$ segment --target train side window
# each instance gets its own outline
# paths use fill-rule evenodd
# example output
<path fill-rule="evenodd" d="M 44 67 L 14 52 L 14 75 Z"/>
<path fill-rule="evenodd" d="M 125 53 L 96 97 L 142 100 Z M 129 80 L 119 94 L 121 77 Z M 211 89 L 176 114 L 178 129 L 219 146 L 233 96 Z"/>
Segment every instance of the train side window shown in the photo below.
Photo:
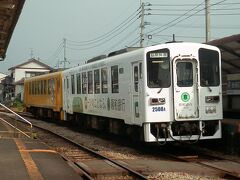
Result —
<path fill-rule="evenodd" d="M 108 77 L 107 68 L 102 68 L 101 71 L 101 79 L 102 93 L 108 93 Z"/>
<path fill-rule="evenodd" d="M 69 88 L 69 79 L 67 77 L 67 91 Z"/>
<path fill-rule="evenodd" d="M 75 94 L 75 79 L 74 75 L 71 75 L 71 84 L 72 94 Z"/>
<path fill-rule="evenodd" d="M 118 75 L 118 66 L 112 66 L 111 69 L 111 79 L 112 89 L 112 93 L 118 93 L 119 92 L 119 88 Z"/>
<path fill-rule="evenodd" d="M 39 82 L 35 81 L 35 95 L 39 94 L 38 93 L 38 83 Z"/>
<path fill-rule="evenodd" d="M 51 85 L 50 84 L 51 80 L 49 78 L 48 83 L 48 94 L 51 94 L 51 90 L 50 89 Z"/>
<path fill-rule="evenodd" d="M 37 81 L 37 95 L 41 94 L 40 93 L 40 83 L 41 82 Z"/>
<path fill-rule="evenodd" d="M 95 70 L 94 71 L 94 93 L 99 94 L 100 92 L 100 73 L 99 69 Z"/>
<path fill-rule="evenodd" d="M 44 82 L 45 81 L 41 80 L 41 94 L 44 94 Z"/>
<path fill-rule="evenodd" d="M 86 72 L 83 72 L 82 75 L 82 94 L 86 94 L 87 92 L 87 79 Z"/>
<path fill-rule="evenodd" d="M 35 95 L 35 82 L 32 82 L 32 94 Z"/>
<path fill-rule="evenodd" d="M 37 81 L 35 81 L 35 95 L 37 95 L 38 94 L 37 89 Z"/>
<path fill-rule="evenodd" d="M 37 81 L 35 81 L 34 85 L 35 83 L 34 92 L 35 90 L 35 95 L 37 95 L 37 87 L 38 89 L 37 85 Z"/>
<path fill-rule="evenodd" d="M 134 88 L 135 92 L 138 92 L 138 85 L 139 81 L 138 72 L 138 68 L 136 65 L 134 68 Z"/>
<path fill-rule="evenodd" d="M 56 80 L 54 79 L 52 79 L 51 89 L 51 93 L 54 97 L 55 94 L 56 88 Z"/>
<path fill-rule="evenodd" d="M 139 63 L 139 77 L 141 80 L 143 76 L 142 71 L 142 63 Z"/>
<path fill-rule="evenodd" d="M 81 75 L 82 74 L 78 73 L 76 79 L 77 77 L 77 94 L 81 94 Z"/>
<path fill-rule="evenodd" d="M 93 75 L 92 71 L 88 71 L 88 94 L 93 94 Z"/>
<path fill-rule="evenodd" d="M 42 92 L 46 95 L 47 82 L 48 81 L 44 80 L 44 92 Z"/>
<path fill-rule="evenodd" d="M 33 83 L 29 82 L 29 93 L 31 96 L 32 92 L 32 84 Z"/>
<path fill-rule="evenodd" d="M 61 83 L 60 79 L 57 78 L 57 86 L 58 90 L 57 88 L 58 93 L 60 93 L 61 86 L 59 85 L 61 85 L 60 81 Z"/>
<path fill-rule="evenodd" d="M 43 81 L 39 80 L 41 81 L 38 81 L 38 91 L 39 95 L 43 93 L 41 93 L 42 91 L 42 86 L 41 82 Z"/>

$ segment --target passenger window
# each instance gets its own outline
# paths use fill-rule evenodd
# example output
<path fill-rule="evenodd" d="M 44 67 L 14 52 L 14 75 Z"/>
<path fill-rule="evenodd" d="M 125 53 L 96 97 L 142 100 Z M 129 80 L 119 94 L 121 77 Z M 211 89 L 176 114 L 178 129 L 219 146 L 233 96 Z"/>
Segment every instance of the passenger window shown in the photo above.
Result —
<path fill-rule="evenodd" d="M 38 80 L 38 94 L 40 95 L 42 91 L 42 86 L 40 85 L 42 85 L 40 80 L 39 82 Z"/>
<path fill-rule="evenodd" d="M 44 80 L 44 94 L 46 95 L 47 82 L 48 81 Z"/>
<path fill-rule="evenodd" d="M 98 70 L 94 70 L 94 92 L 97 94 L 101 93 L 100 92 L 100 71 Z"/>
<path fill-rule="evenodd" d="M 31 96 L 32 92 L 32 84 L 33 83 L 29 82 L 29 93 Z"/>
<path fill-rule="evenodd" d="M 101 71 L 101 81 L 102 89 L 102 93 L 108 93 L 108 77 L 107 68 L 102 68 Z"/>
<path fill-rule="evenodd" d="M 140 74 L 139 78 L 142 79 L 143 76 L 142 71 L 142 63 L 139 63 L 139 76 Z"/>
<path fill-rule="evenodd" d="M 67 91 L 69 88 L 69 78 L 67 78 Z"/>
<path fill-rule="evenodd" d="M 39 95 L 41 91 L 40 81 L 37 81 L 37 94 Z"/>
<path fill-rule="evenodd" d="M 111 69 L 111 77 L 112 89 L 112 93 L 118 93 L 119 91 L 118 76 L 118 66 L 112 66 Z"/>
<path fill-rule="evenodd" d="M 139 79 L 138 74 L 138 68 L 136 65 L 134 68 L 134 88 L 135 92 L 138 92 L 138 85 L 139 81 L 137 80 Z"/>
<path fill-rule="evenodd" d="M 36 81 L 35 84 L 35 95 L 38 95 L 38 81 Z"/>
<path fill-rule="evenodd" d="M 75 94 L 75 80 L 74 75 L 71 75 L 71 84 L 72 94 Z"/>
<path fill-rule="evenodd" d="M 93 75 L 92 71 L 88 71 L 88 94 L 93 94 Z"/>
<path fill-rule="evenodd" d="M 79 72 L 77 75 L 77 94 L 81 94 L 81 76 Z"/>
<path fill-rule="evenodd" d="M 50 91 L 51 86 L 51 82 L 50 84 L 51 80 L 49 78 L 48 83 L 48 93 L 50 96 L 51 93 L 51 89 Z"/>
<path fill-rule="evenodd" d="M 42 79 L 41 84 L 41 94 L 44 94 L 44 81 Z"/>
<path fill-rule="evenodd" d="M 83 72 L 82 75 L 82 94 L 86 94 L 87 92 L 87 79 L 86 72 Z"/>
<path fill-rule="evenodd" d="M 35 92 L 35 84 L 36 83 L 32 82 L 32 93 L 34 96 Z"/>

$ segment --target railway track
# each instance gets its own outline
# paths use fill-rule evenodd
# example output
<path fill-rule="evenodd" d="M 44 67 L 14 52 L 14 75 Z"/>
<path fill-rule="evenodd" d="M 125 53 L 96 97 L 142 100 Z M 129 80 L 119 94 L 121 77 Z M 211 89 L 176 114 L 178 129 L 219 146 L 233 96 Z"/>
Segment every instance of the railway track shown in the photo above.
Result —
<path fill-rule="evenodd" d="M 234 159 L 225 157 L 221 157 L 213 154 L 213 152 L 207 151 L 200 149 L 194 148 L 191 150 L 195 151 L 195 152 L 191 154 L 187 153 L 186 154 L 168 153 L 165 152 L 163 153 L 160 153 L 166 157 L 168 157 L 174 159 L 178 161 L 193 163 L 209 168 L 217 172 L 219 172 L 219 176 L 223 178 L 230 179 L 240 179 L 240 171 L 239 173 L 240 165 L 240 160 L 238 159 Z"/>
<path fill-rule="evenodd" d="M 42 127 L 35 124 L 34 127 L 40 134 L 40 131 L 45 132 L 41 136 L 41 140 L 50 144 L 56 148 L 59 153 L 76 172 L 85 179 L 104 179 L 103 177 L 109 177 L 113 176 L 115 178 L 120 179 L 124 178 L 125 179 L 148 179 L 147 177 L 124 164 L 121 163 L 97 152 L 64 136 L 50 130 Z M 91 164 L 97 164 L 99 171 L 93 170 L 95 169 L 90 168 Z M 15 124 L 11 116 L 8 120 L 10 124 Z M 24 125 L 20 124 L 18 125 L 24 128 Z"/>
<path fill-rule="evenodd" d="M 74 137 L 72 136 L 66 137 L 62 136 L 67 140 L 70 145 L 63 145 L 62 147 L 58 147 L 57 151 L 61 153 L 64 158 L 74 169 L 78 171 L 80 175 L 88 179 L 99 177 L 114 176 L 122 177 L 126 177 L 130 179 L 152 179 L 148 177 L 152 174 L 149 172 L 153 171 L 153 167 L 149 165 L 155 162 L 158 167 L 155 171 L 162 172 L 175 172 L 179 170 L 172 166 L 172 164 L 177 164 L 180 162 L 184 162 L 179 166 L 184 166 L 192 168 L 192 172 L 186 169 L 185 173 L 196 173 L 206 171 L 212 172 L 218 177 L 236 179 L 240 178 L 239 174 L 240 164 L 239 160 L 229 159 L 211 155 L 207 152 L 201 152 L 197 149 L 192 151 L 196 153 L 186 153 L 178 154 L 174 152 L 160 151 L 156 157 L 159 158 L 155 161 L 149 159 L 145 161 L 145 169 L 137 168 L 142 162 L 137 161 L 133 161 L 131 165 L 131 160 L 121 161 L 109 158 L 103 155 L 90 155 L 87 153 L 91 152 L 99 154 L 100 153 L 96 152 L 100 150 L 90 150 L 93 148 L 86 148 L 80 151 L 78 145 L 82 146 L 82 142 L 81 144 L 74 142 Z M 114 171 L 109 169 L 108 173 L 106 169 L 98 174 L 92 167 L 98 167 L 99 173 L 102 167 L 106 167 L 103 164 L 107 166 L 116 167 Z M 61 135 L 57 134 L 45 129 L 41 131 L 49 131 L 49 133 L 54 134 L 51 136 L 59 136 L 60 140 L 62 135 Z M 46 137 L 44 141 L 48 141 L 50 135 L 45 135 Z M 169 162 L 172 162 L 170 170 L 167 166 Z M 133 171 L 129 171 L 130 167 L 134 167 Z M 57 131 L 61 134 L 61 128 Z M 145 174 L 143 175 L 140 173 L 138 172 L 142 172 Z M 128 167 L 125 169 L 121 166 Z M 54 140 L 55 142 L 60 141 L 58 140 Z M 152 154 L 153 157 L 157 154 Z M 193 166 L 199 166 L 196 168 Z M 164 161 L 161 160 L 163 157 Z M 185 151 L 184 149 L 180 151 Z M 116 161 L 118 165 L 115 164 Z M 149 175 L 146 177 L 144 175 Z M 135 163 L 133 166 L 133 162 Z"/>
<path fill-rule="evenodd" d="M 115 176 L 122 176 L 127 177 L 131 179 L 148 179 L 147 177 L 124 164 L 112 159 L 97 152 L 64 136 L 43 128 L 39 126 L 33 125 L 36 127 L 42 131 L 43 131 L 56 137 L 62 139 L 68 143 L 70 143 L 73 147 L 67 150 L 68 151 L 64 153 L 64 156 L 62 152 L 61 154 L 69 163 L 76 171 L 76 167 L 80 168 L 80 171 L 78 170 L 81 175 L 81 172 L 83 176 L 89 178 L 87 179 L 92 179 L 99 178 L 99 176 L 104 177 L 111 176 L 111 174 L 115 174 Z M 97 163 L 103 167 L 109 169 L 109 173 L 108 171 L 101 171 L 101 173 L 97 174 L 97 173 L 92 171 L 92 170 L 88 165 L 91 160 L 91 164 L 93 163 Z M 88 164 L 86 163 L 84 162 L 88 162 Z"/>

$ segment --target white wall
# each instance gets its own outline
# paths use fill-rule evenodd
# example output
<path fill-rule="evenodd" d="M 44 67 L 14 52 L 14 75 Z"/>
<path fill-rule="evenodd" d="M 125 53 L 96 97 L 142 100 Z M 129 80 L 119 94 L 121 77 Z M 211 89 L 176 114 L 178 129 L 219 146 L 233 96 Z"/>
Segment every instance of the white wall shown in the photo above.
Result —
<path fill-rule="evenodd" d="M 15 74 L 14 75 L 15 81 L 13 82 L 16 82 L 22 79 L 23 78 L 25 78 L 25 74 L 26 70 L 28 72 L 49 72 L 49 70 L 43 69 L 35 69 L 31 68 L 33 69 L 15 69 Z"/>

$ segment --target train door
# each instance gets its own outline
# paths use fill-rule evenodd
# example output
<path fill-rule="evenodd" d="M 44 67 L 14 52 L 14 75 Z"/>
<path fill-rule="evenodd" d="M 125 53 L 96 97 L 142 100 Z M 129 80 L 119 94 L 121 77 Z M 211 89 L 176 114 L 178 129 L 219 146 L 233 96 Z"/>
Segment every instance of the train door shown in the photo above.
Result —
<path fill-rule="evenodd" d="M 133 115 L 132 120 L 135 122 L 139 122 L 140 114 L 141 114 L 140 110 L 139 95 L 139 89 L 140 91 L 139 84 L 140 74 L 140 70 L 139 68 L 141 63 L 136 62 L 138 63 L 133 63 L 132 66 L 132 83 L 131 88 L 132 104 L 132 109 Z"/>
<path fill-rule="evenodd" d="M 198 79 L 197 75 L 198 71 L 197 66 L 197 61 L 194 59 L 178 59 L 180 58 L 173 60 L 173 69 L 174 99 L 174 110 L 175 120 L 179 121 L 184 120 L 190 120 L 195 119 L 199 117 L 199 110 L 198 106 L 199 102 L 198 97 L 198 84 L 197 79 Z"/>

